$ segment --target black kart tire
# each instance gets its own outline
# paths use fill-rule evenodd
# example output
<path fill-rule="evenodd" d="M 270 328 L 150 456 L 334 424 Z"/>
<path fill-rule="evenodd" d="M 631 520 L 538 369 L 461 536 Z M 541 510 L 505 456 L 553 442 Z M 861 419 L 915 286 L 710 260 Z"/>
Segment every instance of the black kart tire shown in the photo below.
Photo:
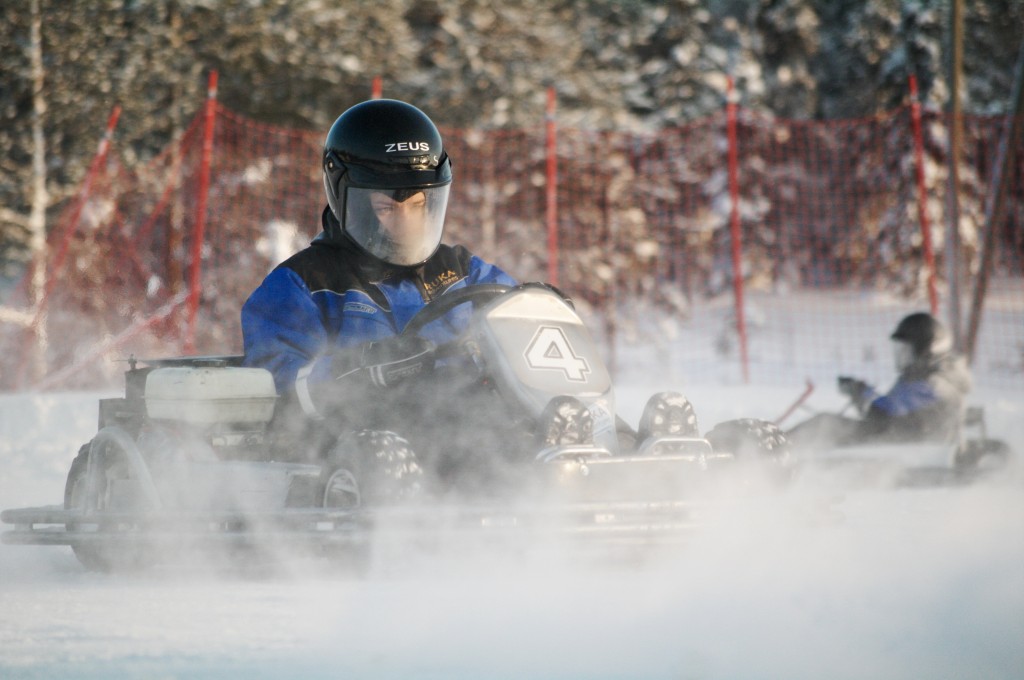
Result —
<path fill-rule="evenodd" d="M 699 437 L 699 428 L 698 421 L 694 408 L 687 398 L 678 392 L 668 391 L 655 393 L 649 398 L 639 421 L 637 431 L 637 441 L 643 441 L 657 432 L 671 433 L 683 437 Z"/>
<path fill-rule="evenodd" d="M 321 474 L 319 493 L 325 507 L 351 509 L 366 505 L 392 505 L 414 500 L 421 493 L 424 472 L 408 441 L 391 431 L 363 430 L 344 436 L 329 454 Z"/>
<path fill-rule="evenodd" d="M 72 549 L 77 559 L 87 570 L 100 572 L 133 571 L 146 568 L 152 563 L 152 557 L 145 554 L 139 547 L 125 544 L 115 549 L 92 545 L 72 544 Z M 94 489 L 97 498 L 91 499 L 84 498 L 87 491 L 86 475 L 92 442 L 82 446 L 70 466 L 65 485 L 64 506 L 66 510 L 81 509 L 91 507 L 101 513 L 104 509 L 104 489 Z M 103 477 L 106 483 L 116 477 L 128 477 L 127 471 L 115 466 L 104 472 Z M 79 530 L 77 523 L 68 522 L 65 529 L 69 534 Z"/>
<path fill-rule="evenodd" d="M 1013 456 L 1013 451 L 1004 441 L 993 439 L 975 439 L 966 441 L 962 450 L 957 454 L 956 461 L 957 472 L 962 475 L 973 475 L 987 473 L 1002 470 L 1008 466 Z"/>
<path fill-rule="evenodd" d="M 64 495 L 64 509 L 69 510 L 81 508 L 85 501 L 84 497 L 88 456 L 90 444 L 85 444 L 80 448 L 69 469 L 66 481 Z M 92 571 L 106 572 L 111 570 L 112 566 L 104 556 L 101 550 L 87 546 L 72 544 L 72 549 L 77 559 L 87 570 Z M 69 522 L 66 526 L 66 531 L 72 533 L 78 530 L 77 525 Z"/>

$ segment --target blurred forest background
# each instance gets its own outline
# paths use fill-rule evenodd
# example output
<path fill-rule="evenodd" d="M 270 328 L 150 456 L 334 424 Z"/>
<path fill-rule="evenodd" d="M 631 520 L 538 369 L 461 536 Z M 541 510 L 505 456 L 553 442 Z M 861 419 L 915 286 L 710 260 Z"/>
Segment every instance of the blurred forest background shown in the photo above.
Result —
<path fill-rule="evenodd" d="M 169 145 L 202 105 L 209 70 L 220 73 L 218 100 L 229 108 L 268 124 L 323 131 L 347 107 L 370 96 L 372 78 L 381 77 L 386 96 L 414 101 L 445 128 L 528 128 L 543 123 L 546 86 L 558 88 L 560 125 L 603 130 L 649 131 L 677 125 L 722 109 L 728 75 L 734 76 L 741 105 L 791 119 L 864 118 L 906 102 L 908 76 L 916 74 L 926 108 L 946 108 L 951 0 L 509 0 L 348 0 L 13 0 L 0 6 L 0 117 L 0 257 L 3 279 L 12 280 L 30 257 L 32 229 L 71 198 L 85 174 L 113 105 L 124 107 L 116 133 L 119 151 L 129 165 L 148 160 Z M 1004 113 L 1007 109 L 1024 18 L 1021 0 L 975 0 L 964 4 L 963 107 L 969 113 Z"/>

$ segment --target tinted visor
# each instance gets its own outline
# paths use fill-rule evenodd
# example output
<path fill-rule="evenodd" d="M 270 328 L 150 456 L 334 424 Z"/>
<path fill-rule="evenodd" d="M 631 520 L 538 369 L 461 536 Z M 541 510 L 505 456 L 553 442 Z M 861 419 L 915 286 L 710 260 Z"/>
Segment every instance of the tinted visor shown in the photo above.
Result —
<path fill-rule="evenodd" d="M 348 187 L 346 192 L 344 229 L 362 248 L 382 260 L 400 266 L 411 266 L 421 264 L 435 252 L 441 240 L 445 214 L 449 193 L 449 184 L 425 188 L 373 189 Z"/>

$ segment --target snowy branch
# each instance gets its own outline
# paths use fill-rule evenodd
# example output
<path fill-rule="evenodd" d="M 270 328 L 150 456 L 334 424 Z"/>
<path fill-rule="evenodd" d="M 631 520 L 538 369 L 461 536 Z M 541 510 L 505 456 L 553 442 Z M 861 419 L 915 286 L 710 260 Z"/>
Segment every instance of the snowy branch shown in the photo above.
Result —
<path fill-rule="evenodd" d="M 32 312 L 10 308 L 4 306 L 0 306 L 0 322 L 11 323 L 26 327 L 31 325 L 35 316 Z"/>
<path fill-rule="evenodd" d="M 0 221 L 17 225 L 18 226 L 27 229 L 29 224 L 29 220 L 28 216 L 5 207 L 0 207 Z"/>

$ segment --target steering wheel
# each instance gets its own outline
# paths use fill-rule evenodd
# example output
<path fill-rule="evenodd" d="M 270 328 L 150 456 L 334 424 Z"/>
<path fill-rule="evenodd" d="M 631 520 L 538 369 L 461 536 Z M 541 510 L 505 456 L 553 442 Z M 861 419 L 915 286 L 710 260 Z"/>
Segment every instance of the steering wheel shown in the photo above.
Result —
<path fill-rule="evenodd" d="M 511 290 L 513 286 L 502 284 L 490 283 L 486 284 L 470 285 L 464 288 L 445 294 L 433 301 L 417 312 L 402 331 L 401 336 L 415 336 L 428 324 L 441 318 L 457 306 L 470 301 L 476 306 L 490 301 Z"/>

